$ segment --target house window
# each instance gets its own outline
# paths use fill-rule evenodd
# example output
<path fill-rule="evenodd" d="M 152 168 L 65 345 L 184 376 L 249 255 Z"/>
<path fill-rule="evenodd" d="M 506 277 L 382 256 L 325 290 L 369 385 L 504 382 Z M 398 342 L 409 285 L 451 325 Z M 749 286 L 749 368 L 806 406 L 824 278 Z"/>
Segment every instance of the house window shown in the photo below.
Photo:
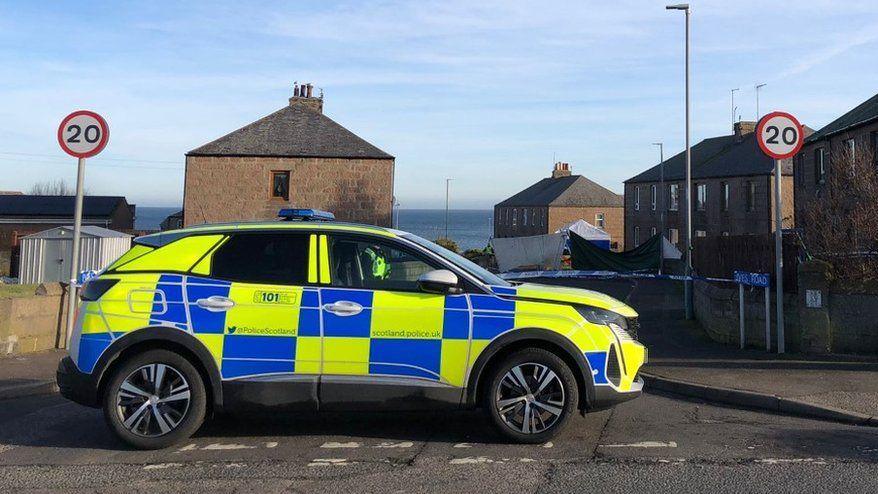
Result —
<path fill-rule="evenodd" d="M 636 248 L 638 246 L 640 242 L 639 243 L 640 230 L 639 226 L 635 226 L 633 231 L 633 235 L 634 245 Z"/>
<path fill-rule="evenodd" d="M 821 184 L 826 182 L 826 156 L 825 152 L 822 147 L 814 150 L 814 183 Z"/>
<path fill-rule="evenodd" d="M 640 208 L 640 188 L 639 186 L 635 186 L 634 203 L 634 210 L 639 212 Z"/>
<path fill-rule="evenodd" d="M 513 208 L 512 213 L 513 211 L 512 218 L 512 226 L 515 227 L 517 226 L 517 220 L 518 216 L 517 209 L 515 208 Z"/>
<path fill-rule="evenodd" d="M 728 237 L 730 236 L 730 232 L 728 231 L 723 231 L 721 235 L 724 237 Z"/>
<path fill-rule="evenodd" d="M 707 237 L 707 232 L 704 230 L 696 230 L 695 233 L 695 237 Z"/>
<path fill-rule="evenodd" d="M 599 228 L 604 229 L 605 227 L 605 217 L 604 213 L 597 213 L 595 216 L 595 225 Z"/>
<path fill-rule="evenodd" d="M 670 228 L 669 230 L 668 228 L 668 239 L 672 244 L 677 245 L 679 241 L 679 233 L 678 229 L 674 228 Z"/>
<path fill-rule="evenodd" d="M 721 182 L 721 211 L 728 211 L 730 199 L 730 184 L 727 182 Z"/>
<path fill-rule="evenodd" d="M 668 209 L 671 211 L 677 211 L 679 207 L 679 184 L 669 184 L 669 204 Z"/>
<path fill-rule="evenodd" d="M 289 197 L 290 171 L 271 171 L 271 197 L 282 199 L 288 202 Z"/>
<path fill-rule="evenodd" d="M 756 205 L 756 183 L 753 181 L 749 181 L 746 183 L 747 189 L 747 195 L 746 210 L 749 212 L 755 211 Z"/>
<path fill-rule="evenodd" d="M 650 232 L 651 237 L 656 235 L 657 231 L 656 227 L 651 227 Z"/>
<path fill-rule="evenodd" d="M 528 209 L 524 208 L 526 209 L 523 209 L 523 221 L 522 225 L 525 226 L 527 226 L 528 222 L 528 218 L 529 214 L 528 213 Z"/>
<path fill-rule="evenodd" d="M 697 197 L 696 206 L 698 211 L 704 211 L 706 206 L 707 198 L 707 184 L 697 184 L 696 188 L 697 192 Z"/>
<path fill-rule="evenodd" d="M 657 194 L 656 185 L 651 185 L 650 189 L 651 203 L 651 208 L 654 212 L 656 210 L 657 202 Z"/>
<path fill-rule="evenodd" d="M 844 141 L 845 149 L 848 155 L 847 157 L 852 164 L 856 158 L 856 144 L 855 139 L 851 138 Z"/>

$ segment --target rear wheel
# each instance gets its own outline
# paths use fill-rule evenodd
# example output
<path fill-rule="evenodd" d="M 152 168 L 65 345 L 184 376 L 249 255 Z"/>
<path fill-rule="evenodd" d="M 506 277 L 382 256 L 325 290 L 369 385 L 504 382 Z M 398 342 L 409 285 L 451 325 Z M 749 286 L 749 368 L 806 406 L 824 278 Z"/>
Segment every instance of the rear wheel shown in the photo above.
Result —
<path fill-rule="evenodd" d="M 536 348 L 518 351 L 507 357 L 490 371 L 487 391 L 485 392 L 483 406 L 499 432 L 511 440 L 524 443 L 540 443 L 549 440 L 562 429 L 577 406 L 578 391 L 574 375 L 566 363 L 555 354 L 545 350 Z"/>
<path fill-rule="evenodd" d="M 105 389 L 103 399 L 103 410 L 106 421 L 115 434 L 125 442 L 139 449 L 157 449 L 169 446 L 188 438 L 199 428 L 204 419 L 206 408 L 206 393 L 201 375 L 188 360 L 176 353 L 165 350 L 151 350 L 132 357 L 115 369 Z"/>

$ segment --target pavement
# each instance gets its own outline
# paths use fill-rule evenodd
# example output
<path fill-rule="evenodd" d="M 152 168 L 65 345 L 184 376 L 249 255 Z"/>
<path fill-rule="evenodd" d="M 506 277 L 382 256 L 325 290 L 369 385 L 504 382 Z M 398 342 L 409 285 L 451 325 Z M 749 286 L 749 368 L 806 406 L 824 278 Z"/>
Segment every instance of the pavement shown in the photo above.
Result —
<path fill-rule="evenodd" d="M 695 321 L 686 321 L 683 317 L 682 298 L 679 283 L 665 280 L 638 279 L 634 280 L 561 280 L 555 282 L 591 288 L 609 293 L 631 305 L 640 313 L 641 330 L 638 337 L 649 349 L 649 361 L 642 372 L 647 388 L 705 399 L 712 402 L 862 425 L 878 426 L 878 360 L 874 356 L 777 354 L 755 349 L 742 349 L 713 342 Z"/>
<path fill-rule="evenodd" d="M 51 350 L 41 352 L 11 356 L 0 357 L 0 400 L 39 394 L 52 393 L 57 391 L 55 380 L 55 373 L 59 361 L 67 354 L 65 350 Z"/>

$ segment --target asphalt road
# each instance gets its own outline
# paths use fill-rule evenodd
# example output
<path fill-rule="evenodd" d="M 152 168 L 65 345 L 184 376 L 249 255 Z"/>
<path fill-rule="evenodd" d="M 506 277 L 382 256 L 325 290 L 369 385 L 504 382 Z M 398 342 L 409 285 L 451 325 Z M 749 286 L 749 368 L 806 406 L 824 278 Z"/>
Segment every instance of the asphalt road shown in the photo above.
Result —
<path fill-rule="evenodd" d="M 169 450 L 150 452 L 131 451 L 112 437 L 104 425 L 100 412 L 70 403 L 56 395 L 0 401 L 0 490 L 65 490 L 115 492 L 215 491 L 308 492 L 640 492 L 644 491 L 711 492 L 878 492 L 878 429 L 843 425 L 713 406 L 660 395 L 647 394 L 612 411 L 577 417 L 553 443 L 526 446 L 500 443 L 480 413 L 427 414 L 407 413 L 224 417 L 210 422 L 190 441 Z"/>

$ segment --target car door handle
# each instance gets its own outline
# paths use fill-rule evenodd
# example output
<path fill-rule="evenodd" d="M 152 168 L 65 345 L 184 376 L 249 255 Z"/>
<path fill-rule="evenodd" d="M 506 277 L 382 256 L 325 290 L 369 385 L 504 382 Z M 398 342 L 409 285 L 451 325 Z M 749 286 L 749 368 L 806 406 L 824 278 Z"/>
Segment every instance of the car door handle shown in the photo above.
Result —
<path fill-rule="evenodd" d="M 325 310 L 339 316 L 352 316 L 361 313 L 363 309 L 362 305 L 355 302 L 347 301 L 338 301 L 331 304 L 327 304 L 323 305 L 324 310 Z"/>
<path fill-rule="evenodd" d="M 235 303 L 234 301 L 226 297 L 214 295 L 206 298 L 199 299 L 195 302 L 199 307 L 212 312 L 219 312 L 226 311 L 234 307 Z"/>

